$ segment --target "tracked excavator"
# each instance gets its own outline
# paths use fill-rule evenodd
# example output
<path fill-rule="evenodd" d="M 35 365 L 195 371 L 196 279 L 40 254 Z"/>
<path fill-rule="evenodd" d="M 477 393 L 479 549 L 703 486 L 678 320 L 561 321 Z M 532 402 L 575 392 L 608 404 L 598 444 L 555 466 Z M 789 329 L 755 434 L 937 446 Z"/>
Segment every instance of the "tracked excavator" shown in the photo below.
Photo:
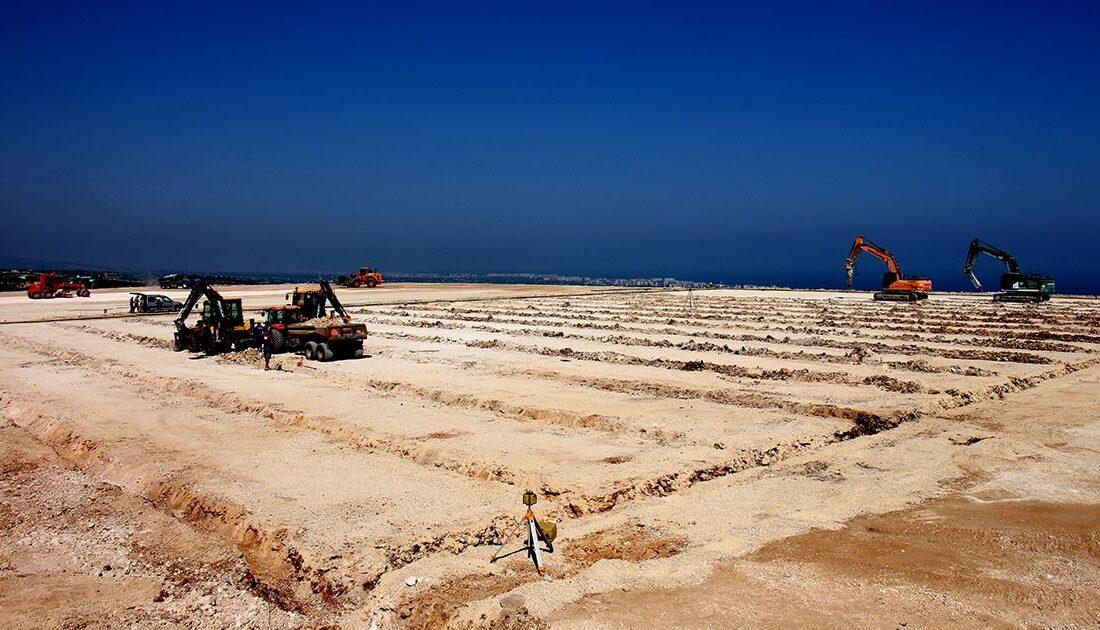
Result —
<path fill-rule="evenodd" d="M 913 302 L 926 299 L 932 288 L 932 281 L 923 276 L 903 274 L 897 260 L 889 251 L 859 235 L 855 238 L 845 263 L 848 288 L 852 287 L 857 259 L 861 253 L 865 252 L 882 260 L 888 267 L 882 278 L 882 290 L 873 294 L 876 301 L 900 301 Z"/>
<path fill-rule="evenodd" d="M 175 321 L 176 331 L 174 338 L 174 350 L 179 351 L 203 352 L 208 355 L 212 355 L 231 350 L 238 350 L 258 345 L 259 341 L 253 330 L 254 321 L 244 322 L 241 299 L 225 299 L 204 279 L 197 279 Z M 199 319 L 193 327 L 188 327 L 186 319 L 202 297 L 206 300 L 202 305 Z"/>
<path fill-rule="evenodd" d="M 1053 277 L 1037 273 L 1023 273 L 1017 259 L 1006 251 L 975 238 L 970 244 L 964 267 L 964 272 L 976 290 L 981 290 L 982 286 L 974 272 L 974 263 L 979 254 L 985 254 L 1004 263 L 1008 271 L 1000 276 L 1000 292 L 993 296 L 994 301 L 1035 303 L 1047 301 L 1055 290 L 1055 285 Z"/>

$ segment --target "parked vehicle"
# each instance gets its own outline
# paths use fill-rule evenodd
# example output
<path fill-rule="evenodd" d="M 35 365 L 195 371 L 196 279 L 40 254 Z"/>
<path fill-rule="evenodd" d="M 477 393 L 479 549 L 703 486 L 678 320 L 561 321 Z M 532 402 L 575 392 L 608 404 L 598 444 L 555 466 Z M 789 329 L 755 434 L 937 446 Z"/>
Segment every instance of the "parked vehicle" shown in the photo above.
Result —
<path fill-rule="evenodd" d="M 152 295 L 143 293 L 132 292 L 130 302 L 130 313 L 176 312 L 182 310 L 183 304 L 164 295 L 156 294 Z"/>

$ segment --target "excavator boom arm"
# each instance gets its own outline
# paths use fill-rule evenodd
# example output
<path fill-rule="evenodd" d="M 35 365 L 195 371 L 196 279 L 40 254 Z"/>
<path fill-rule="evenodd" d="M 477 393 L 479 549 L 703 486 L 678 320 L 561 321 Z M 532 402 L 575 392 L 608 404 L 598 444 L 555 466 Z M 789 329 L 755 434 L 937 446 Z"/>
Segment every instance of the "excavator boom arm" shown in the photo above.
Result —
<path fill-rule="evenodd" d="M 222 297 L 204 278 L 194 284 L 186 300 L 175 321 L 176 328 L 181 331 L 186 329 L 186 319 L 197 304 L 200 298 L 205 297 L 211 303 L 216 318 L 220 319 L 224 317 L 223 301 Z"/>
<path fill-rule="evenodd" d="M 340 301 L 337 297 L 329 282 L 323 279 L 319 281 L 321 291 L 323 295 L 329 302 L 337 313 L 346 321 L 350 320 L 350 317 Z"/>
<path fill-rule="evenodd" d="M 974 263 L 979 254 L 986 254 L 1004 263 L 1010 273 L 1018 274 L 1022 271 L 1016 258 L 1006 251 L 975 238 L 970 244 L 964 267 L 964 272 L 976 290 L 981 290 L 982 286 L 974 272 Z"/>
<path fill-rule="evenodd" d="M 856 261 L 861 253 L 865 252 L 878 258 L 884 262 L 888 267 L 890 271 L 901 278 L 901 271 L 900 266 L 892 254 L 886 249 L 866 239 L 860 235 L 855 238 L 845 263 L 848 287 L 851 287 L 853 281 Z"/>

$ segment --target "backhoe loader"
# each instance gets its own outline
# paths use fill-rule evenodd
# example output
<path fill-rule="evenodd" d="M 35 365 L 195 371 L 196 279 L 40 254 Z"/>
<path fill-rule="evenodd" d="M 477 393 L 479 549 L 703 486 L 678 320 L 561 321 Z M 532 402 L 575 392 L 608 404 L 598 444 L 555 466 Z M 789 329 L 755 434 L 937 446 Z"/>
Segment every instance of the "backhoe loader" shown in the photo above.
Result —
<path fill-rule="evenodd" d="M 199 279 L 193 286 L 175 321 L 174 350 L 179 351 L 203 352 L 208 355 L 212 355 L 231 350 L 238 350 L 259 345 L 259 340 L 254 331 L 254 321 L 244 322 L 241 299 L 225 299 L 204 279 Z M 202 297 L 207 299 L 202 305 L 200 317 L 193 327 L 187 326 L 186 319 Z"/>

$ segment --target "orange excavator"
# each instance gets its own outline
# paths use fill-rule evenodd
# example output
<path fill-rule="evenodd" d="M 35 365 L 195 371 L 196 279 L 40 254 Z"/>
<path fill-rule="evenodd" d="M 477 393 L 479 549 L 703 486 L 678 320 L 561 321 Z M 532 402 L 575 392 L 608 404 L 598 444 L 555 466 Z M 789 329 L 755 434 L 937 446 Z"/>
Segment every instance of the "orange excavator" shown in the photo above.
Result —
<path fill-rule="evenodd" d="M 851 288 L 854 276 L 856 260 L 863 251 L 882 260 L 888 267 L 882 278 L 882 291 L 876 292 L 873 297 L 880 301 L 904 301 L 913 302 L 926 299 L 932 288 L 932 281 L 923 276 L 904 275 L 895 257 L 886 249 L 860 236 L 856 236 L 845 263 L 848 287 Z"/>

